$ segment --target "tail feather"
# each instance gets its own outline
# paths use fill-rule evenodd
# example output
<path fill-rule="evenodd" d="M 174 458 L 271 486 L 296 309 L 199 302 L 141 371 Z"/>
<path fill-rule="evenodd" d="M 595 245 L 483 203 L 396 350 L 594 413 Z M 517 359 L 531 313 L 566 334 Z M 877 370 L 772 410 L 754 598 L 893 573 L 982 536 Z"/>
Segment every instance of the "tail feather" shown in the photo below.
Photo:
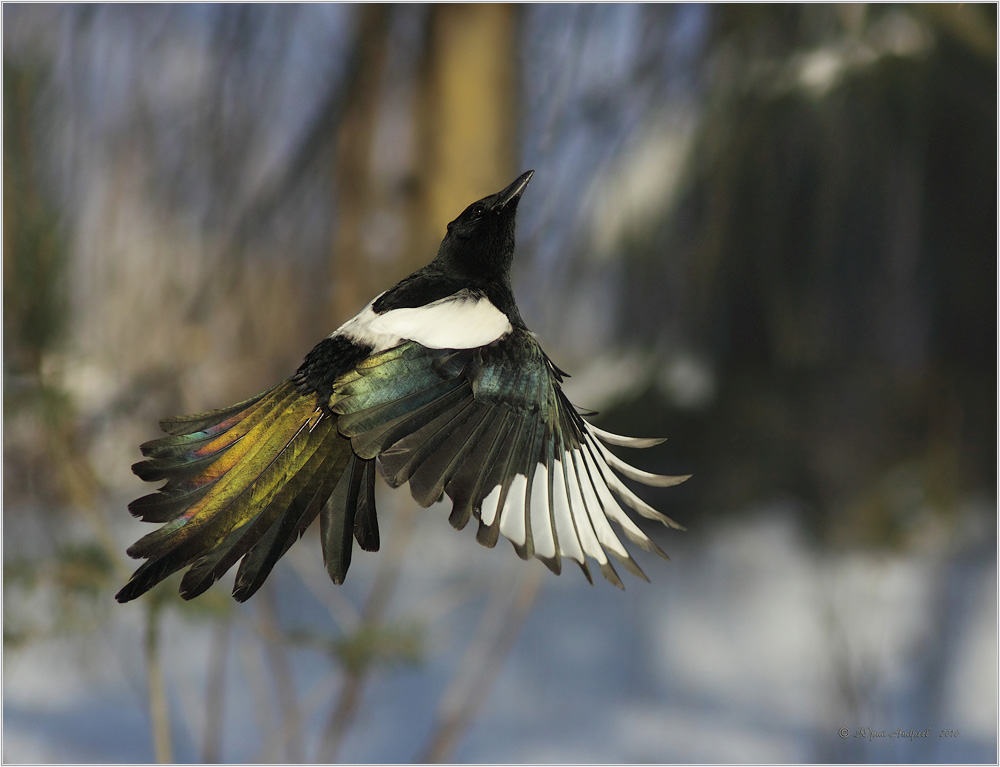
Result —
<path fill-rule="evenodd" d="M 194 414 L 161 419 L 160 424 L 163 431 L 171 435 L 186 435 L 203 431 L 208 432 L 212 430 L 223 431 L 236 422 L 241 414 L 277 390 L 283 388 L 284 384 L 279 384 L 255 396 L 226 408 Z"/>
<path fill-rule="evenodd" d="M 218 471 L 206 473 L 205 468 L 213 464 L 219 456 L 245 437 L 254 427 L 261 429 L 282 414 L 283 409 L 300 397 L 292 386 L 271 390 L 238 414 L 206 429 L 147 442 L 140 448 L 151 459 L 134 464 L 132 471 L 145 481 L 169 480 L 171 487 L 182 487 L 192 484 L 201 484 L 219 476 Z"/>
<path fill-rule="evenodd" d="M 310 435 L 302 456 L 303 466 L 259 513 L 247 522 L 237 525 L 220 545 L 194 563 L 182 579 L 181 595 L 189 599 L 203 592 L 252 548 L 256 546 L 271 529 L 278 527 L 281 520 L 294 516 L 296 521 L 302 510 L 296 510 L 295 502 L 299 497 L 309 494 L 320 484 L 320 478 L 316 476 L 318 469 L 324 464 L 327 454 L 317 452 L 331 428 L 335 428 L 330 419 L 324 419 Z"/>
<path fill-rule="evenodd" d="M 156 492 L 141 497 L 130 503 L 128 507 L 131 514 L 147 522 L 158 523 L 163 523 L 171 521 L 183 513 L 195 502 L 210 490 L 211 485 L 205 484 L 189 489 L 162 489 Z"/>
<path fill-rule="evenodd" d="M 304 396 L 289 410 L 278 407 L 247 416 L 255 421 L 243 439 L 235 442 L 198 476 L 198 483 L 212 483 L 210 491 L 189 507 L 184 513 L 162 527 L 140 539 L 128 549 L 128 554 L 135 558 L 151 557 L 159 551 L 176 549 L 191 553 L 186 557 L 194 558 L 219 543 L 239 520 L 241 511 L 249 504 L 263 501 L 256 484 L 308 424 L 321 416 Z M 264 487 L 273 491 L 274 479 L 272 471 L 271 481 Z"/>
<path fill-rule="evenodd" d="M 316 395 L 300 393 L 290 381 L 230 409 L 166 421 L 164 426 L 172 435 L 147 445 L 144 451 L 155 458 L 138 466 L 137 475 L 168 480 L 163 489 L 130 504 L 131 512 L 147 520 L 165 522 L 160 528 L 138 540 L 129 550 L 130 556 L 147 559 L 115 598 L 123 602 L 137 597 L 173 573 L 191 565 L 181 585 L 182 596 L 190 599 L 204 591 L 242 557 L 236 590 L 245 598 L 255 591 L 284 552 L 318 514 L 353 455 L 349 440 L 337 433 L 335 419 L 317 405 Z"/>
<path fill-rule="evenodd" d="M 190 453 L 186 453 L 182 456 L 175 456 L 168 458 L 160 458 L 138 462 L 132 466 L 133 473 L 144 481 L 153 482 L 163 480 L 170 480 L 175 487 L 189 485 L 198 477 L 204 474 L 205 469 L 215 462 L 217 455 L 211 454 L 204 457 L 196 458 Z"/>
<path fill-rule="evenodd" d="M 353 546 L 353 537 L 361 488 L 361 482 L 366 462 L 355 457 L 338 481 L 331 497 L 331 501 L 323 508 L 320 518 L 320 531 L 324 560 L 330 577 L 336 585 L 343 583 L 350 565 Z"/>
<path fill-rule="evenodd" d="M 374 552 L 380 549 L 380 539 L 376 513 L 375 498 L 375 480 L 376 476 L 374 460 L 365 460 L 361 483 L 361 491 L 358 498 L 357 511 L 355 517 L 354 535 L 360 547 L 365 551 Z"/>
<path fill-rule="evenodd" d="M 329 498 L 336 484 L 345 473 L 345 462 L 351 455 L 348 441 L 340 438 L 337 450 L 330 453 L 316 471 L 314 484 L 296 497 L 285 514 L 274 524 L 266 532 L 244 557 L 237 572 L 233 593 L 233 597 L 240 602 L 246 601 L 260 588 L 278 561 L 303 534 L 329 502 Z"/>

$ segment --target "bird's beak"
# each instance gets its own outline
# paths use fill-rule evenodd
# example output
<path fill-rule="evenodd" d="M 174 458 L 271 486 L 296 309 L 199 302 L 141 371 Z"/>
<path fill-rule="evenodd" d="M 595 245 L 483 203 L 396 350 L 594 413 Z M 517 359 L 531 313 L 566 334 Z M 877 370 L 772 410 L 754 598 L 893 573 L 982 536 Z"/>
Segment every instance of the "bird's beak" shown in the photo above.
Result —
<path fill-rule="evenodd" d="M 535 170 L 529 170 L 521 175 L 507 187 L 498 194 L 498 198 L 493 207 L 496 210 L 504 208 L 507 204 L 518 200 L 525 189 Z"/>

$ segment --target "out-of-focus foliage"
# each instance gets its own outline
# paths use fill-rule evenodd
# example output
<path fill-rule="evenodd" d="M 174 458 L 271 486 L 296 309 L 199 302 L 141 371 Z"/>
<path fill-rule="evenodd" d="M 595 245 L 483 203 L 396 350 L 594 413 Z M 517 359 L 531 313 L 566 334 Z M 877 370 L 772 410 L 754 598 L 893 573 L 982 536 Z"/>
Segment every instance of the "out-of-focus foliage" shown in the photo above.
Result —
<path fill-rule="evenodd" d="M 691 482 L 650 499 L 699 535 L 754 506 L 791 508 L 821 554 L 844 549 L 904 553 L 929 544 L 947 552 L 975 509 L 996 508 L 996 5 L 438 5 L 7 5 L 4 9 L 4 352 L 5 648 L 109 627 L 110 598 L 129 571 L 127 501 L 142 491 L 127 469 L 160 416 L 203 410 L 245 398 L 290 373 L 308 349 L 377 293 L 432 257 L 446 223 L 469 202 L 530 167 L 538 171 L 519 213 L 515 286 L 522 312 L 558 364 L 576 374 L 568 383 L 580 404 L 602 409 L 615 431 L 670 435 L 668 446 L 638 459 L 649 470 L 696 474 Z M 484 594 L 468 583 L 421 612 L 426 624 L 396 617 L 388 605 L 406 582 L 403 555 L 412 526 L 401 495 L 385 502 L 384 524 L 404 542 L 383 552 L 370 589 L 349 599 L 295 558 L 253 607 L 235 608 L 221 587 L 182 607 L 171 581 L 145 600 L 146 680 L 132 683 L 149 701 L 158 758 L 171 756 L 170 709 L 162 659 L 170 625 L 212 627 L 201 760 L 226 758 L 222 697 L 230 655 L 257 685 L 255 700 L 278 699 L 277 711 L 261 714 L 264 760 L 336 759 L 371 673 L 434 661 L 435 618 Z M 321 704 L 298 695 L 289 668 L 310 656 L 332 684 Z M 461 666 L 442 695 L 441 710 L 474 711 L 477 699 Z M 472 648 L 502 649 L 502 620 L 485 616 Z M 428 753 L 447 760 L 456 735 L 439 722 Z M 486 606 L 523 621 L 526 607 Z M 319 728 L 321 742 L 304 746 L 302 733 Z M 848 689 L 847 710 L 863 706 Z"/>
<path fill-rule="evenodd" d="M 631 234 L 626 246 L 625 284 L 620 329 L 636 328 L 639 342 L 680 358 L 667 366 L 643 407 L 663 413 L 662 398 L 680 404 L 699 393 L 686 391 L 685 352 L 704 368 L 706 394 L 681 434 L 674 414 L 663 422 L 687 445 L 698 445 L 689 459 L 707 481 L 683 489 L 701 507 L 732 511 L 774 493 L 794 494 L 818 534 L 844 544 L 900 544 L 923 530 L 917 507 L 948 515 L 967 493 L 992 493 L 996 474 L 996 125 L 995 48 L 981 30 L 995 27 L 995 8 L 829 6 L 819 9 L 734 6 L 717 10 L 706 47 L 708 71 L 703 117 L 690 145 L 682 186 L 672 213 Z M 885 490 L 904 475 L 909 493 Z"/>
<path fill-rule="evenodd" d="M 40 191 L 33 145 L 36 139 L 31 119 L 38 76 L 27 68 L 4 67 L 4 251 L 7 255 L 4 261 L 4 343 L 9 352 L 5 357 L 5 369 L 14 372 L 37 372 L 43 353 L 52 349 L 66 320 L 59 306 L 64 299 L 65 284 L 60 280 L 65 250 L 61 241 L 56 212 Z"/>

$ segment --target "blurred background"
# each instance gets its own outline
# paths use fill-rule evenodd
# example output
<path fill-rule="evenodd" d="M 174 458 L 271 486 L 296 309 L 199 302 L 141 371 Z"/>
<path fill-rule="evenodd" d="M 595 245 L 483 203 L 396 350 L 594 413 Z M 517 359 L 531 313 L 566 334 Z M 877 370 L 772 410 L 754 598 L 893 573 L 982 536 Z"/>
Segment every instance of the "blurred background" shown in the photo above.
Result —
<path fill-rule="evenodd" d="M 995 762 L 997 758 L 997 116 L 996 5 L 435 5 L 3 5 L 4 762 L 444 762 Z M 378 488 L 383 552 L 357 555 L 344 588 L 328 583 L 314 530 L 292 549 L 254 600 L 237 606 L 228 596 L 232 576 L 190 605 L 178 599 L 175 577 L 139 602 L 120 607 L 112 598 L 134 566 L 123 550 L 149 528 L 128 516 L 127 502 L 148 491 L 128 470 L 160 417 L 217 408 L 246 398 L 290 374 L 313 345 L 382 290 L 432 257 L 447 223 L 471 201 L 497 190 L 529 167 L 537 172 L 520 206 L 514 284 L 523 316 L 569 379 L 572 401 L 601 412 L 599 425 L 624 433 L 671 437 L 634 460 L 651 471 L 695 474 L 684 486 L 643 495 L 690 530 L 649 529 L 673 560 L 639 559 L 653 583 L 628 582 L 626 592 L 519 560 L 506 542 L 489 551 L 448 526 L 446 505 L 417 510 L 406 492 Z"/>

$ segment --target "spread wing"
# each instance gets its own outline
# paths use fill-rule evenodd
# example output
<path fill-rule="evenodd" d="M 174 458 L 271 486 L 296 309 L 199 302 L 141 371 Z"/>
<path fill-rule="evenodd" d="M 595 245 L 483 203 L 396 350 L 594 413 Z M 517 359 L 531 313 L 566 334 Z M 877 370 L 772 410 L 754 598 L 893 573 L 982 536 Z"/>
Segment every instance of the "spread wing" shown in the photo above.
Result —
<path fill-rule="evenodd" d="M 620 540 L 611 522 L 639 547 L 665 555 L 625 512 L 623 505 L 643 516 L 680 529 L 678 524 L 648 505 L 626 486 L 618 474 L 650 486 L 671 486 L 688 477 L 655 475 L 634 468 L 611 453 L 605 444 L 644 448 L 663 441 L 615 436 L 588 423 L 569 402 L 560 387 L 562 376 L 529 333 L 516 329 L 488 345 L 472 349 L 432 349 L 410 342 L 371 356 L 336 382 L 329 407 L 338 414 L 337 426 L 361 459 L 380 458 L 386 479 L 394 487 L 408 482 L 415 501 L 426 507 L 447 494 L 453 504 L 449 521 L 461 530 L 474 516 L 478 521 L 477 541 L 492 548 L 501 534 L 511 541 L 521 558 L 536 557 L 558 574 L 564 557 L 578 563 L 590 580 L 587 558 L 594 559 L 609 582 L 622 586 L 608 553 L 639 577 L 647 579 Z"/>

